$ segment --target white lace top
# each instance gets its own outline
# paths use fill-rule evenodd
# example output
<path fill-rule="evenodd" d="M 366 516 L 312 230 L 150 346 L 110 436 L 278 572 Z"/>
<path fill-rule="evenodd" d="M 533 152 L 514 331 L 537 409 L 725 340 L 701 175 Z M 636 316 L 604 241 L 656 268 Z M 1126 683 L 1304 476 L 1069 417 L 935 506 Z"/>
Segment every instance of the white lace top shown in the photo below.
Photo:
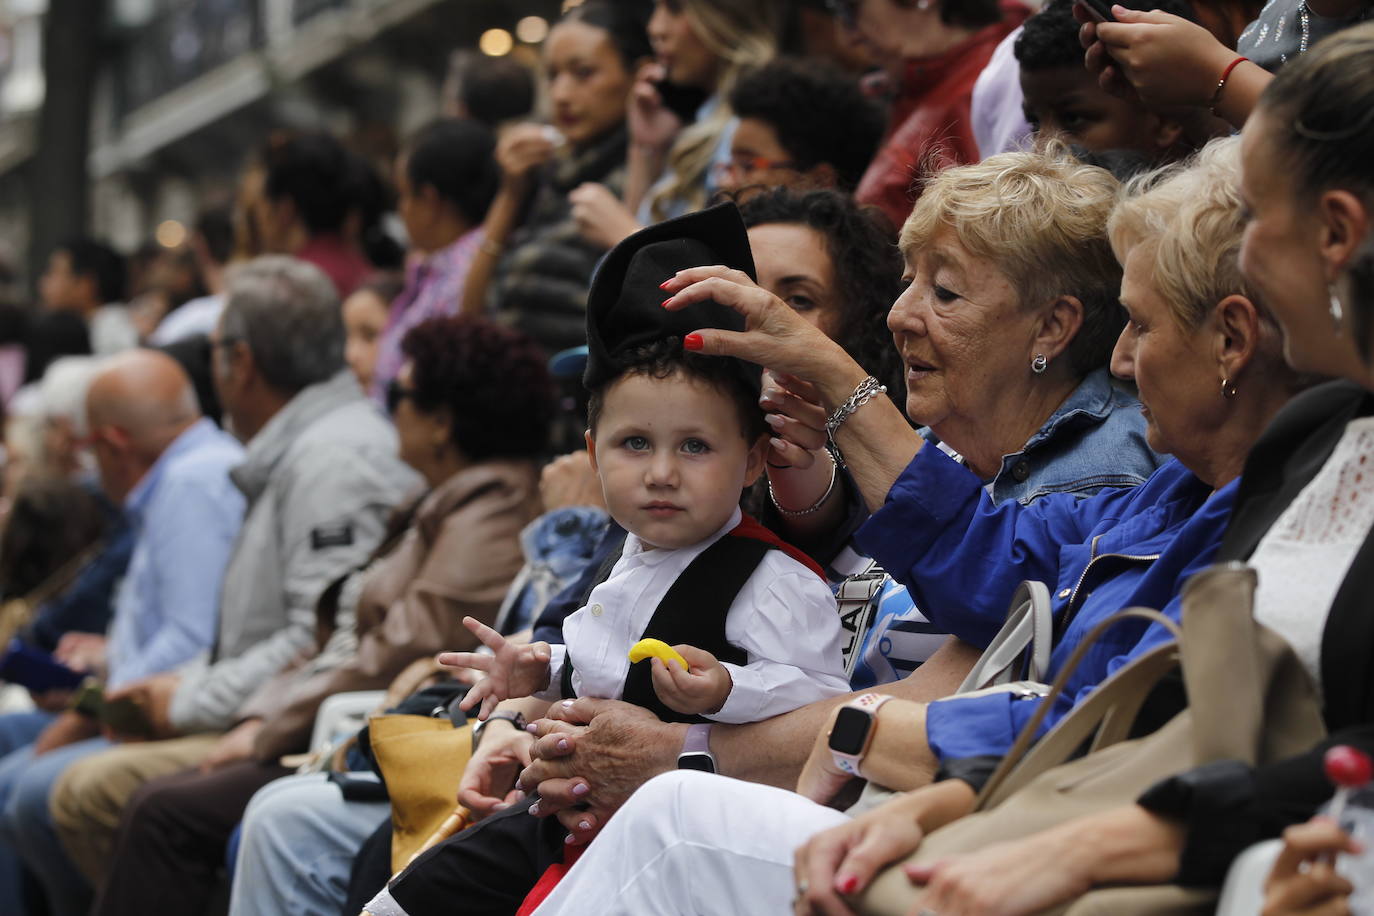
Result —
<path fill-rule="evenodd" d="M 1374 416 L 1351 421 L 1327 462 L 1308 485 L 1303 489 L 1260 542 L 1250 562 L 1259 575 L 1255 613 L 1259 621 L 1286 638 L 1320 690 L 1322 637 L 1330 607 L 1355 555 L 1374 522 Z"/>

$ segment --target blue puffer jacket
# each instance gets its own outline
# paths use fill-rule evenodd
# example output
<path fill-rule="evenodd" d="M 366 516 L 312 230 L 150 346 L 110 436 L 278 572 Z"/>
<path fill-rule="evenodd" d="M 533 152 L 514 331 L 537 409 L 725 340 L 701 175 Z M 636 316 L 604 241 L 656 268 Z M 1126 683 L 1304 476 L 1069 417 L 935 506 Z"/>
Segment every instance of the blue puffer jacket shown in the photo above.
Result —
<path fill-rule="evenodd" d="M 1055 605 L 1057 643 L 1051 659 L 1051 679 L 1089 629 L 1118 610 L 1133 606 L 1157 608 L 1178 620 L 1180 591 L 1188 577 L 1212 563 L 1234 500 L 1235 481 L 1215 493 L 1176 460 L 1169 461 L 1138 488 L 1107 491 L 1086 499 L 1051 494 L 1026 507 L 1010 501 L 994 507 L 977 477 L 935 448 L 923 448 L 890 490 L 886 503 L 857 534 L 857 541 L 908 589 L 931 621 L 979 647 L 986 646 L 1001 627 L 1016 585 L 1027 578 L 1048 583 Z M 943 700 L 929 706 L 926 724 L 928 744 L 942 762 L 1004 755 L 1039 702 L 1000 695 Z M 1134 621 L 1114 626 L 1082 662 L 1043 728 L 1047 730 L 1093 687 L 1142 651 L 1169 638 L 1161 628 Z"/>

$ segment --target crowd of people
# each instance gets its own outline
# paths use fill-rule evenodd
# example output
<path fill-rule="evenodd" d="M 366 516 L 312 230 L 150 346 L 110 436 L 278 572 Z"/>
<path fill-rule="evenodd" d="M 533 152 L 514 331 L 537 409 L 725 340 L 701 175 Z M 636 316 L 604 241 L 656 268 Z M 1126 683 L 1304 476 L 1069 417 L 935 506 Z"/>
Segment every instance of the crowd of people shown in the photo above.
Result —
<path fill-rule="evenodd" d="M 185 245 L 121 255 L 93 238 L 72 238 L 51 252 L 34 304 L 0 308 L 4 456 L 0 584 L 0 901 L 29 916 L 138 914 L 863 914 L 1216 913 L 1300 916 L 1362 912 L 1374 883 L 1354 821 L 1328 818 L 1328 753 L 1374 755 L 1374 627 L 1367 603 L 1374 495 L 1374 30 L 1366 0 L 1046 0 L 585 0 L 566 9 L 543 42 L 540 67 L 458 53 L 443 83 L 446 113 L 377 163 L 326 131 L 274 133 L 244 166 L 233 205 L 202 214 Z"/>

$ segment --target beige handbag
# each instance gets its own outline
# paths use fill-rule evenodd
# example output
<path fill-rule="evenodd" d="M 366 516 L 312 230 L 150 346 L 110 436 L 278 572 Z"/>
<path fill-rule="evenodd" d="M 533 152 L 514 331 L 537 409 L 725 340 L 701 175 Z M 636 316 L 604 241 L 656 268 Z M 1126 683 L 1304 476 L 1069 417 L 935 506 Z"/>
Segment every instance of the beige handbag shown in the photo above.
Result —
<path fill-rule="evenodd" d="M 369 718 L 370 744 L 391 800 L 393 831 L 391 855 L 393 873 L 403 869 L 455 812 L 458 787 L 472 750 L 471 726 L 455 728 L 449 719 L 415 715 L 387 714 Z"/>
<path fill-rule="evenodd" d="M 1095 627 L 1070 658 L 1044 701 L 979 796 L 974 813 L 931 834 L 907 861 L 929 863 L 942 857 L 1024 837 L 1077 818 L 1131 803 L 1156 781 L 1198 765 L 1230 758 L 1261 765 L 1307 750 L 1325 734 L 1316 689 L 1285 641 L 1252 619 L 1255 573 L 1241 563 L 1216 565 L 1189 580 L 1183 592 L 1182 630 L 1156 610 L 1126 609 Z M 1177 640 L 1144 654 L 1106 680 L 1038 742 L 1032 740 L 1038 726 L 1088 649 L 1110 626 L 1127 617 L 1142 617 L 1169 627 Z M 1117 887 L 1094 891 L 1049 914 L 1135 916 L 1210 912 L 1216 898 L 1212 892 L 1169 886 Z M 1181 663 L 1190 706 L 1156 732 L 1142 739 L 1125 740 L 1150 689 Z M 899 866 L 888 867 L 858 901 L 863 916 L 896 916 L 910 912 L 916 891 Z M 1092 750 L 1084 757 L 1065 763 L 1090 738 Z"/>

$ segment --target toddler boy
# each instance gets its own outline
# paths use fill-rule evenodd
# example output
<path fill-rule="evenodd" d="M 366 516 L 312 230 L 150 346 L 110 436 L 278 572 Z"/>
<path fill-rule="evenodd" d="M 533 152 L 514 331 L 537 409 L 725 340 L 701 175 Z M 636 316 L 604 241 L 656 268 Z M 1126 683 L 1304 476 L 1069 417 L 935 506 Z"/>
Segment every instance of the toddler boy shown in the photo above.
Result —
<path fill-rule="evenodd" d="M 590 393 L 587 448 L 612 518 L 629 532 L 622 555 L 607 578 L 563 624 L 564 646 L 514 645 L 476 620 L 465 621 L 494 654 L 448 653 L 440 661 L 487 672 L 463 702 L 484 720 L 501 700 L 535 694 L 549 700 L 572 695 L 626 699 L 676 721 L 752 722 L 849 690 L 841 660 L 842 630 L 831 590 L 814 564 L 740 513 L 739 494 L 762 473 L 768 438 L 758 402 L 758 368 L 740 361 L 684 352 L 680 335 L 701 327 L 743 327 L 735 312 L 710 301 L 674 313 L 662 310 L 659 284 L 686 267 L 721 263 L 753 274 L 746 231 L 733 203 L 650 227 L 625 240 L 608 255 L 593 282 L 588 305 L 589 358 L 585 380 Z M 647 636 L 673 645 L 690 667 L 654 658 L 630 665 L 628 649 Z"/>

